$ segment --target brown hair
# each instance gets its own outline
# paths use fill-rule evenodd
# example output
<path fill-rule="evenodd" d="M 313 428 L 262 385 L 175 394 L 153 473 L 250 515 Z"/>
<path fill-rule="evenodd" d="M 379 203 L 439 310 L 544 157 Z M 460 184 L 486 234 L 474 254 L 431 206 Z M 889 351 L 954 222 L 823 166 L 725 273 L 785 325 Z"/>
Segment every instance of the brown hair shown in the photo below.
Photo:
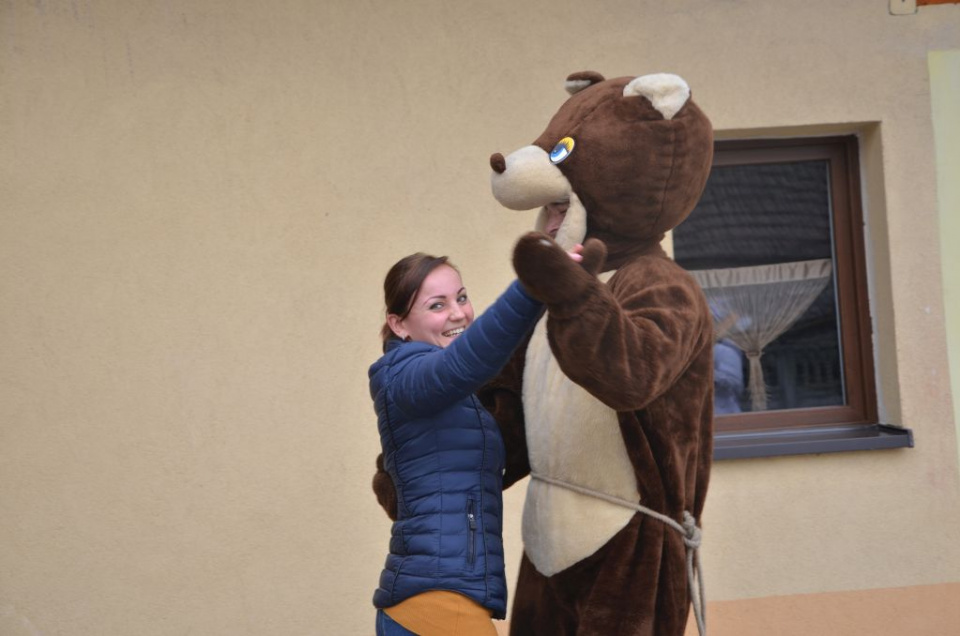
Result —
<path fill-rule="evenodd" d="M 418 292 L 424 280 L 433 270 L 442 265 L 447 265 L 457 270 L 455 266 L 451 264 L 446 256 L 437 257 L 418 252 L 405 257 L 393 265 L 386 275 L 384 282 L 384 294 L 386 310 L 386 314 L 396 314 L 402 320 L 408 315 Z M 384 351 L 389 340 L 398 338 L 385 321 L 381 331 Z"/>

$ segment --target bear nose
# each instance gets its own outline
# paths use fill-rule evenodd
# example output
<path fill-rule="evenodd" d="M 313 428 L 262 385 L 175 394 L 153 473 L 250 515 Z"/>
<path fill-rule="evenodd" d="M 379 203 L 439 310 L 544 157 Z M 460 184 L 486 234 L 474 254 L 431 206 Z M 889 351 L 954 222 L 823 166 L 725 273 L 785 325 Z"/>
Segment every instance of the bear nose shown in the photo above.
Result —
<path fill-rule="evenodd" d="M 491 167 L 496 173 L 501 174 L 505 171 L 506 167 L 505 160 L 501 153 L 493 153 L 490 158 L 490 163 Z"/>

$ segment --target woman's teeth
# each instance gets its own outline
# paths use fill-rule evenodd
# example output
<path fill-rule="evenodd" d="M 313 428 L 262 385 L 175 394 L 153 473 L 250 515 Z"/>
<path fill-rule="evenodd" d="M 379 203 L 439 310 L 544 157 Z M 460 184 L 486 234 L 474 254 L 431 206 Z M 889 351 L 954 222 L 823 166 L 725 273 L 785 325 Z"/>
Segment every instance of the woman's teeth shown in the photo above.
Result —
<path fill-rule="evenodd" d="M 448 337 L 453 337 L 458 336 L 463 333 L 464 329 L 463 327 L 459 327 L 442 333 L 443 336 Z"/>

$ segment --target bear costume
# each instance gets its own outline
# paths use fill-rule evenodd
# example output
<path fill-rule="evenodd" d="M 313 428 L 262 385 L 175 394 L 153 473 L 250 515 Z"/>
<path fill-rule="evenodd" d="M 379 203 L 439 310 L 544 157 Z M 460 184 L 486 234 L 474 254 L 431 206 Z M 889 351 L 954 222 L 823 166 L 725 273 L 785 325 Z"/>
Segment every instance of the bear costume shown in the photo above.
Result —
<path fill-rule="evenodd" d="M 606 80 L 594 71 L 568 76 L 567 89 L 571 94 L 533 145 L 491 159 L 493 193 L 503 206 L 522 211 L 561 201 L 569 205 L 552 250 L 534 249 L 530 240 L 519 242 L 514 254 L 514 266 L 524 287 L 547 307 L 547 313 L 502 373 L 478 395 L 500 424 L 508 454 L 504 488 L 530 474 L 523 516 L 524 551 L 511 616 L 511 635 L 682 636 L 692 601 L 699 600 L 687 564 L 694 557 L 712 460 L 713 420 L 713 322 L 704 294 L 692 277 L 666 256 L 660 245 L 665 233 L 687 218 L 700 197 L 712 164 L 713 134 L 709 120 L 692 100 L 686 82 L 676 75 L 660 74 Z M 562 250 L 591 239 L 601 239 L 609 254 L 598 278 L 568 259 Z M 536 227 L 543 228 L 548 210 L 543 206 Z"/>
<path fill-rule="evenodd" d="M 497 378 L 477 394 L 498 421 L 506 448 L 505 487 L 531 475 L 523 515 L 524 552 L 511 613 L 511 636 L 682 636 L 692 601 L 703 600 L 693 585 L 699 529 L 695 524 L 703 509 L 713 457 L 713 323 L 702 289 L 659 247 L 665 233 L 686 219 L 700 197 L 712 164 L 713 134 L 709 120 L 691 99 L 688 84 L 677 75 L 659 74 L 606 80 L 597 72 L 580 72 L 567 77 L 568 98 L 535 142 L 506 156 L 491 156 L 493 193 L 502 206 L 518 210 L 541 209 L 536 228 L 545 229 L 548 203 L 567 202 L 567 211 L 554 241 L 537 232 L 520 239 L 514 253 L 514 267 L 527 292 L 544 303 L 548 311 Z M 381 506 L 394 518 L 397 493 L 379 457 L 373 487 Z M 603 267 L 580 267 L 563 252 L 582 242 L 594 253 L 598 238 L 607 248 Z M 698 628 L 706 630 L 698 612 Z"/>

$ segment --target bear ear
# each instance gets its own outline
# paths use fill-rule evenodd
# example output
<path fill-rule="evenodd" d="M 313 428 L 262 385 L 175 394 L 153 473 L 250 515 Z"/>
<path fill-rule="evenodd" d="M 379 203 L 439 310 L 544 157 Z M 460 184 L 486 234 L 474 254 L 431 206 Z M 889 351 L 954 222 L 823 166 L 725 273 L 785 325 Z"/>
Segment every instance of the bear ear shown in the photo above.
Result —
<path fill-rule="evenodd" d="M 604 81 L 605 78 L 599 73 L 592 71 L 583 71 L 569 75 L 566 79 L 565 84 L 565 88 L 570 95 L 572 95 L 594 84 Z"/>
<path fill-rule="evenodd" d="M 623 91 L 624 97 L 641 96 L 649 100 L 656 110 L 660 112 L 666 120 L 670 120 L 686 103 L 690 97 L 690 89 L 686 82 L 678 75 L 662 73 L 641 76 L 634 79 L 625 86 Z"/>

